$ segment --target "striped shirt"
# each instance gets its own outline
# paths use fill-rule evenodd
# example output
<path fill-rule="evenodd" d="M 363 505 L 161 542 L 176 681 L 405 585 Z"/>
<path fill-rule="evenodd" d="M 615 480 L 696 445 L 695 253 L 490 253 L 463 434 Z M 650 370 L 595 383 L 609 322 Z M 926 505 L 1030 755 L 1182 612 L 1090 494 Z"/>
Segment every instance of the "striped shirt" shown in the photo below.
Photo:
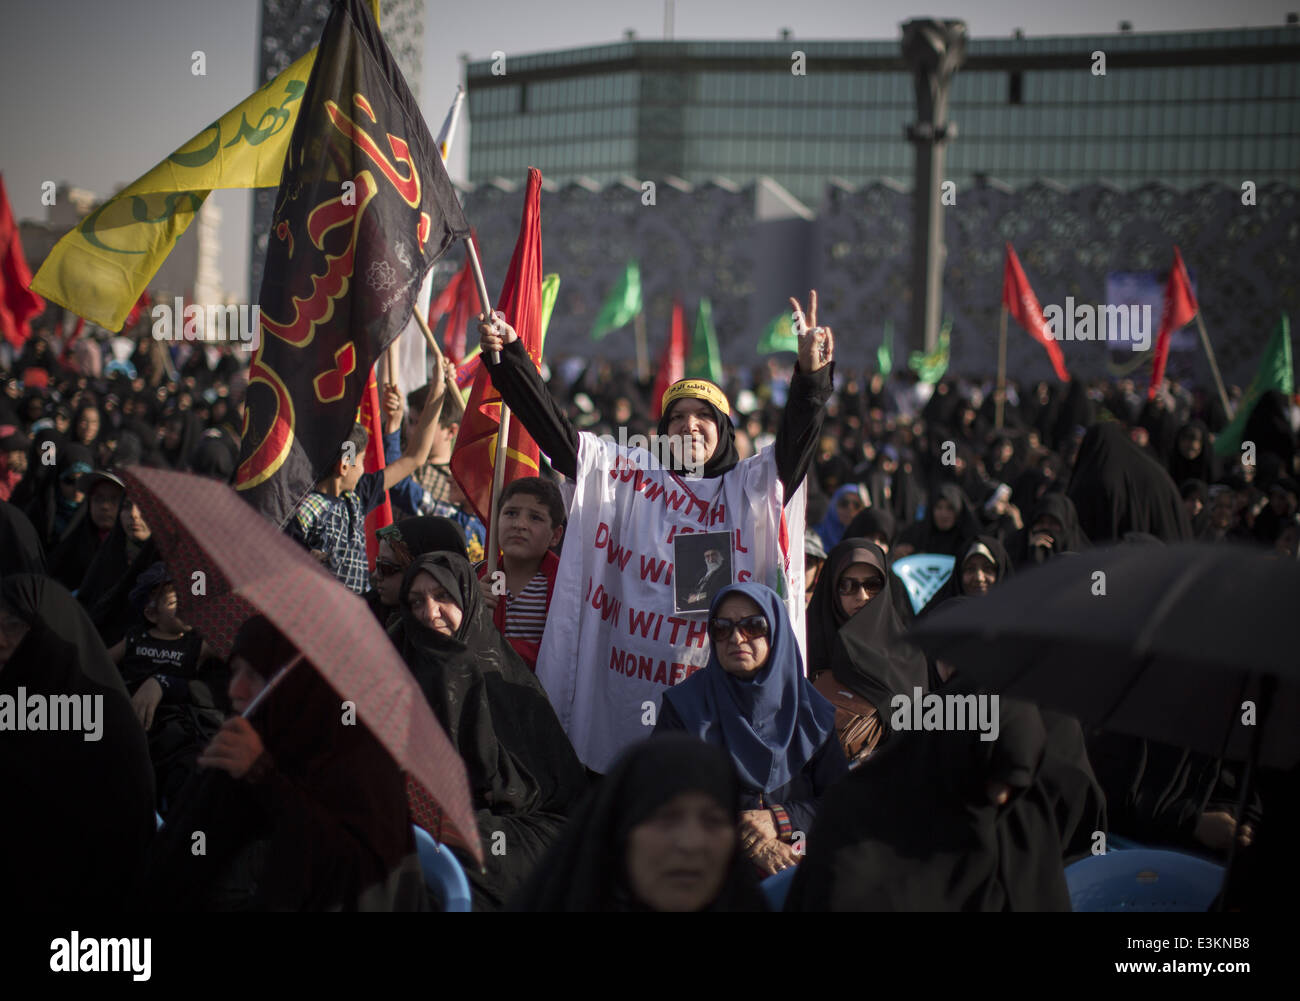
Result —
<path fill-rule="evenodd" d="M 506 605 L 504 637 L 540 641 L 546 624 L 548 588 L 548 579 L 545 573 L 539 571 L 521 591 L 517 597 L 507 591 L 505 595 Z"/>

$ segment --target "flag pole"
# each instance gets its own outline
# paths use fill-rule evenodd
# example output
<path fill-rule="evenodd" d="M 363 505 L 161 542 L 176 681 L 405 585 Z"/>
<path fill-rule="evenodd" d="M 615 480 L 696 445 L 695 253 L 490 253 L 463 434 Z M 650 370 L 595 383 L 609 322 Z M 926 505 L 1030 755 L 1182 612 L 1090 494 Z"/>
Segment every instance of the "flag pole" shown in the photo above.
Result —
<path fill-rule="evenodd" d="M 635 341 L 636 345 L 638 381 L 644 382 L 649 379 L 649 373 L 648 356 L 646 340 L 646 327 L 643 309 L 636 314 L 634 321 Z"/>
<path fill-rule="evenodd" d="M 1201 311 L 1197 309 L 1196 319 L 1202 344 L 1227 418 L 1231 420 L 1234 415 L 1209 338 L 1202 317 Z"/>
<path fill-rule="evenodd" d="M 504 487 L 505 465 L 508 447 L 511 414 L 503 399 L 501 406 L 494 465 L 493 482 L 485 558 L 490 572 L 496 569 L 496 545 L 498 541 L 499 518 L 496 503 Z M 465 244 L 480 300 L 487 316 L 491 316 L 490 302 L 481 266 L 473 240 L 468 238 Z M 500 363 L 499 352 L 492 351 L 489 359 L 493 365 Z"/>
<path fill-rule="evenodd" d="M 1004 303 L 1001 309 L 1000 321 L 997 385 L 995 396 L 995 428 L 1001 430 L 1004 425 L 1005 389 L 1006 361 L 1007 325 L 1007 309 Z"/>
<path fill-rule="evenodd" d="M 459 388 L 452 378 L 448 376 L 442 363 L 443 355 L 434 335 L 426 320 L 421 314 L 417 303 L 413 310 L 413 314 L 420 329 L 423 334 L 430 349 L 434 354 L 435 364 L 441 372 L 446 392 L 459 393 Z"/>

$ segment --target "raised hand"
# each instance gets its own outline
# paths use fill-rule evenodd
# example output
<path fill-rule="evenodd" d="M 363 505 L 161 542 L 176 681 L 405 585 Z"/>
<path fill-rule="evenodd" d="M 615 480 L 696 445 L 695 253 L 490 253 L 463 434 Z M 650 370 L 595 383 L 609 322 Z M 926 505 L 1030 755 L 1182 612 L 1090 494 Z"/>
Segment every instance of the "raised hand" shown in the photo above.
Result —
<path fill-rule="evenodd" d="M 499 352 L 505 344 L 509 344 L 518 339 L 518 335 L 512 327 L 505 321 L 504 314 L 499 311 L 493 311 L 491 319 L 485 314 L 480 314 L 478 327 L 481 339 L 481 348 L 484 353 Z"/>
<path fill-rule="evenodd" d="M 799 303 L 793 296 L 790 300 L 793 310 L 793 324 L 798 343 L 799 368 L 805 372 L 815 372 L 831 362 L 833 358 L 833 335 L 830 327 L 817 327 L 817 292 L 811 289 L 807 315 Z"/>

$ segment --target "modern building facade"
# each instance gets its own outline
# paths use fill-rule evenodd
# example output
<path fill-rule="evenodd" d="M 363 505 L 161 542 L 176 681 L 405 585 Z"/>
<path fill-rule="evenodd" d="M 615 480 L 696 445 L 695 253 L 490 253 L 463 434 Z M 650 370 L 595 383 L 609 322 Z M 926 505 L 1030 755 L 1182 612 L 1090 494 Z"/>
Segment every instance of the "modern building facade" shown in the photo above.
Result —
<path fill-rule="evenodd" d="M 917 116 L 914 86 L 897 41 L 790 41 L 767 42 L 641 41 L 472 62 L 467 66 L 471 182 L 519 178 L 530 164 L 558 183 L 585 175 L 601 184 L 628 177 L 643 180 L 674 176 L 696 184 L 721 176 L 742 184 L 767 175 L 811 207 L 818 207 L 832 178 L 854 187 L 887 178 L 911 185 L 914 151 L 903 130 Z M 1071 187 L 1100 182 L 1126 189 L 1154 181 L 1184 190 L 1207 182 L 1300 184 L 1300 25 L 1274 28 L 1060 37 L 971 39 L 952 86 L 950 117 L 958 131 L 948 147 L 947 176 L 960 190 L 987 176 L 1015 187 L 1043 179 Z"/>

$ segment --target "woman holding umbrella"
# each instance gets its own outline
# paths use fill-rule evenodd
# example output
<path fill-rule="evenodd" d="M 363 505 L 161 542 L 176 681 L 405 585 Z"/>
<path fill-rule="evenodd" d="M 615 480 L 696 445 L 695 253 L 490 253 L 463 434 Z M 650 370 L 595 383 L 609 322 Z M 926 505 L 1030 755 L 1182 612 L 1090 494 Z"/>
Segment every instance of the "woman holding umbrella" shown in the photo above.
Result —
<path fill-rule="evenodd" d="M 378 911 L 427 909 L 427 899 L 410 824 L 404 775 L 362 722 L 348 723 L 341 699 L 310 665 L 301 663 L 297 650 L 265 617 L 247 620 L 236 635 L 230 658 L 230 700 L 237 712 L 245 712 L 284 668 L 288 667 L 251 718 L 230 718 L 198 758 L 199 771 L 186 787 L 155 846 L 142 891 L 142 905 L 152 910 L 284 911 Z M 204 834 L 204 854 L 193 852 L 195 831 Z"/>

